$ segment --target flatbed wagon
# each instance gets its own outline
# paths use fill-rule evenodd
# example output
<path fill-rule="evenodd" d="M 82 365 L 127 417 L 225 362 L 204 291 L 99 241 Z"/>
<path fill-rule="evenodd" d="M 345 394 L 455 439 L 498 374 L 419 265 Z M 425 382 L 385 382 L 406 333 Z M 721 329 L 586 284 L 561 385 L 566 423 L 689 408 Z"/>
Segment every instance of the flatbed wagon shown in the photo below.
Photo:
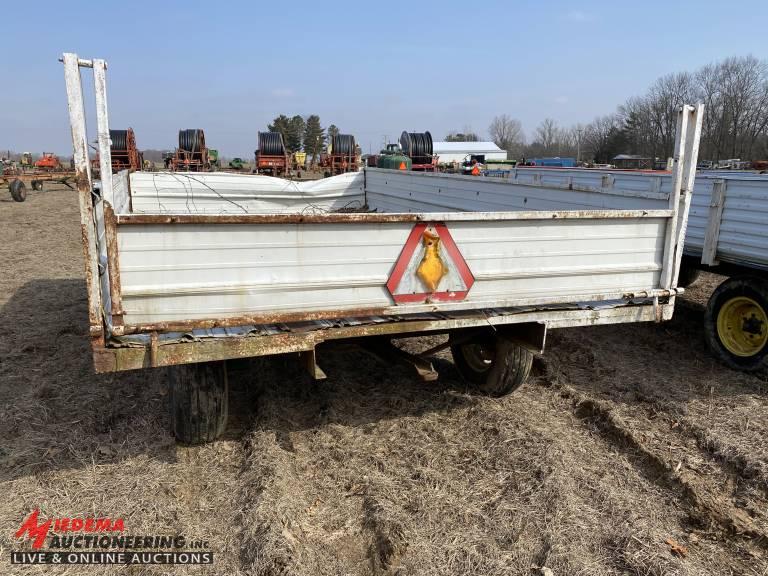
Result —
<path fill-rule="evenodd" d="M 529 375 L 534 353 L 542 353 L 548 328 L 670 319 L 678 293 L 677 281 L 701 127 L 702 107 L 683 106 L 679 114 L 673 186 L 662 208 L 646 209 L 644 195 L 628 190 L 578 192 L 475 177 L 369 169 L 313 182 L 298 183 L 265 176 L 224 173 L 154 174 L 103 171 L 97 195 L 89 169 L 80 69 L 94 68 L 100 161 L 109 166 L 105 62 L 63 55 L 83 230 L 90 331 L 96 371 L 104 372 L 171 365 L 170 390 L 173 430 L 181 441 L 194 443 L 212 440 L 222 432 L 227 414 L 226 359 L 293 353 L 316 379 L 325 377 L 315 350 L 321 342 L 353 338 L 384 355 L 410 363 L 426 381 L 438 376 L 428 357 L 450 346 L 458 370 L 479 392 L 501 396 L 519 387 Z M 417 355 L 404 353 L 390 343 L 390 338 L 447 333 L 447 342 Z"/>
<path fill-rule="evenodd" d="M 709 348 L 718 359 L 734 369 L 750 371 L 763 369 L 768 361 L 768 175 L 730 171 L 701 171 L 696 174 L 678 284 L 684 287 L 693 282 L 701 269 L 728 276 L 711 295 L 704 314 L 704 331 Z M 507 177 L 510 182 L 546 187 L 551 186 L 565 187 L 575 190 L 591 190 L 630 189 L 646 196 L 645 207 L 652 210 L 663 207 L 673 186 L 674 174 L 650 171 L 574 169 L 516 168 Z"/>
<path fill-rule="evenodd" d="M 7 186 L 14 201 L 19 202 L 25 202 L 27 195 L 27 187 L 35 191 L 43 191 L 45 181 L 63 184 L 73 189 L 74 172 L 49 172 L 37 171 L 29 172 L 19 171 L 17 172 L 5 172 L 0 175 L 0 186 Z"/>

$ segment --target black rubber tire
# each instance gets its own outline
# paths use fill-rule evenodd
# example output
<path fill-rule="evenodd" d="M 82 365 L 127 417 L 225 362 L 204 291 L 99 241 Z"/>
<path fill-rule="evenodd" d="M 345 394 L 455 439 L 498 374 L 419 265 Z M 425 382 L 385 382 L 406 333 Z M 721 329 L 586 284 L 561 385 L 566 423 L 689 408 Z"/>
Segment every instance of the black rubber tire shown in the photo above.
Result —
<path fill-rule="evenodd" d="M 678 278 L 677 287 L 686 288 L 694 284 L 699 278 L 701 274 L 701 270 L 695 266 L 696 259 L 685 256 L 682 259 Z"/>
<path fill-rule="evenodd" d="M 23 181 L 15 179 L 9 184 L 10 193 L 14 201 L 19 202 L 24 202 L 27 196 L 26 187 Z"/>
<path fill-rule="evenodd" d="M 228 387 L 225 361 L 180 365 L 171 367 L 170 374 L 169 392 L 172 433 L 182 443 L 191 445 L 212 442 L 224 432 L 228 415 Z"/>
<path fill-rule="evenodd" d="M 514 391 L 527 381 L 531 371 L 534 354 L 526 348 L 504 337 L 492 333 L 482 334 L 468 341 L 460 341 L 461 333 L 451 333 L 449 339 L 454 342 L 450 345 L 455 365 L 465 380 L 477 391 L 488 396 L 499 397 L 509 394 Z M 493 359 L 485 369 L 479 369 L 467 360 L 467 346 L 479 345 L 485 348 L 494 350 Z"/>
<path fill-rule="evenodd" d="M 717 287 L 709 299 L 705 312 L 704 321 L 704 330 L 707 343 L 714 356 L 726 365 L 736 370 L 745 371 L 754 371 L 766 367 L 766 359 L 768 355 L 768 344 L 764 345 L 759 351 L 750 356 L 739 356 L 729 351 L 725 346 L 718 335 L 717 324 L 718 315 L 725 304 L 735 297 L 742 296 L 751 298 L 768 313 L 768 282 L 764 279 L 753 276 L 742 276 L 728 279 Z M 768 326 L 762 326 L 762 330 L 768 330 Z"/>

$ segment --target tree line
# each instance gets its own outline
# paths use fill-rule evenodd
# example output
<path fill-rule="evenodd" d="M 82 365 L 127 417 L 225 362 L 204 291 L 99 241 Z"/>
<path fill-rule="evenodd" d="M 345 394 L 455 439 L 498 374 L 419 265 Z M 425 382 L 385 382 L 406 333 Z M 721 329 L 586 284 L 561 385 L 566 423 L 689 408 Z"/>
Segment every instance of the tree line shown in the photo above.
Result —
<path fill-rule="evenodd" d="M 333 124 L 326 129 L 322 127 L 319 115 L 308 115 L 306 118 L 300 115 L 289 117 L 280 113 L 267 128 L 271 132 L 278 132 L 282 134 L 286 149 L 289 154 L 303 150 L 314 160 L 322 151 L 326 142 L 339 133 L 339 129 Z"/>
<path fill-rule="evenodd" d="M 622 153 L 665 159 L 673 154 L 677 113 L 680 105 L 704 102 L 705 108 L 699 158 L 714 160 L 733 158 L 752 160 L 768 158 L 768 62 L 749 56 L 729 58 L 703 67 L 694 72 L 673 73 L 657 79 L 643 95 L 631 97 L 612 113 L 596 118 L 592 122 L 564 127 L 551 118 L 544 119 L 533 132 L 530 142 L 526 140 L 520 121 L 505 114 L 495 117 L 489 127 L 490 138 L 513 158 L 544 156 L 580 156 L 581 160 L 608 164 L 615 156 Z"/>

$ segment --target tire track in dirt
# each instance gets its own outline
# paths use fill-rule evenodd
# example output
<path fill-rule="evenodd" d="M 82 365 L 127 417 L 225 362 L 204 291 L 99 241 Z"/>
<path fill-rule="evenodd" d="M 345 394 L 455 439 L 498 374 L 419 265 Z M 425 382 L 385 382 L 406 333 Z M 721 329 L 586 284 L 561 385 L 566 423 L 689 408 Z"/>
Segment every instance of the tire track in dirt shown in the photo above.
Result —
<path fill-rule="evenodd" d="M 545 376 L 538 383 L 555 389 L 575 415 L 596 425 L 603 434 L 623 449 L 640 455 L 640 464 L 652 473 L 662 485 L 675 487 L 687 504 L 695 524 L 709 531 L 714 525 L 730 534 L 749 538 L 747 549 L 749 554 L 758 559 L 764 555 L 752 546 L 768 551 L 768 522 L 765 516 L 768 504 L 761 486 L 760 496 L 753 494 L 751 503 L 746 506 L 734 496 L 734 485 L 739 482 L 750 482 L 755 475 L 742 476 L 743 471 L 750 468 L 750 463 L 719 457 L 702 441 L 702 428 L 683 418 L 677 420 L 667 407 L 660 409 L 654 399 L 632 404 L 631 423 L 621 414 L 627 412 L 615 403 L 580 391 L 568 384 L 568 374 L 560 371 L 545 357 L 538 362 L 544 367 Z M 691 460 L 704 463 L 708 469 L 701 472 L 689 469 Z M 581 352 L 594 360 L 592 349 L 586 348 Z M 585 365 L 594 366 L 595 362 L 583 362 L 578 363 L 582 372 Z M 592 370 L 592 378 L 600 378 L 599 370 Z"/>
<path fill-rule="evenodd" d="M 466 395 L 447 353 L 438 358 L 441 382 L 422 384 L 409 373 L 371 361 L 367 355 L 332 352 L 318 355 L 329 381 L 307 384 L 287 362 L 269 361 L 257 372 L 262 383 L 256 424 L 246 440 L 248 455 L 242 476 L 243 540 L 242 569 L 250 574 L 345 574 L 365 576 L 384 574 L 529 574 L 532 566 L 548 566 L 558 574 L 690 574 L 721 573 L 758 574 L 753 559 L 738 546 L 705 533 L 684 560 L 671 555 L 665 538 L 687 542 L 689 514 L 677 489 L 655 482 L 656 475 L 635 468 L 629 455 L 567 407 L 570 401 L 551 388 L 528 386 L 513 395 L 499 400 Z M 412 351 L 434 344 L 421 338 Z"/>
<path fill-rule="evenodd" d="M 308 438 L 303 430 L 320 429 L 332 418 L 332 393 L 324 383 L 311 382 L 284 359 L 261 359 L 253 362 L 255 372 L 261 381 L 255 428 L 244 437 L 246 456 L 240 480 L 242 486 L 239 497 L 243 512 L 244 526 L 240 558 L 243 569 L 258 575 L 312 571 L 310 567 L 321 566 L 322 573 L 344 573 L 349 570 L 356 574 L 386 575 L 396 572 L 399 557 L 404 549 L 402 534 L 396 525 L 387 521 L 385 513 L 363 478 L 358 482 L 348 481 L 329 492 L 318 479 L 324 472 L 312 465 L 317 448 L 310 433 Z M 344 459 L 338 448 L 328 446 L 331 460 L 338 462 Z"/>

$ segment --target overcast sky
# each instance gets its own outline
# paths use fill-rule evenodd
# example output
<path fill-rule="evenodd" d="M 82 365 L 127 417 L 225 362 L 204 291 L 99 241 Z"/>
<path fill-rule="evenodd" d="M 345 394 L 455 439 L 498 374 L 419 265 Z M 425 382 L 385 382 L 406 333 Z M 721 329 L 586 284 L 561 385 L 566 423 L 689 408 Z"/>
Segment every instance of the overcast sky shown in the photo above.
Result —
<path fill-rule="evenodd" d="M 710 1 L 576 2 L 571 1 L 469 2 L 320 2 L 192 2 L 44 2 L 10 2 L 3 6 L 3 83 L 0 92 L 0 150 L 71 152 L 62 67 L 56 60 L 64 50 L 107 60 L 111 128 L 134 127 L 139 148 L 173 149 L 180 128 L 204 128 L 208 145 L 228 156 L 250 157 L 256 147 L 256 133 L 278 114 L 319 114 L 324 127 L 332 123 L 355 136 L 365 152 L 380 148 L 384 135 L 394 140 L 404 130 L 431 131 L 436 140 L 468 126 L 485 138 L 491 118 L 503 112 L 521 120 L 528 136 L 545 116 L 564 124 L 587 121 L 613 110 L 628 97 L 643 92 L 654 79 L 669 72 L 689 70 L 728 56 L 749 54 L 768 59 L 768 1 L 721 2 Z"/>

